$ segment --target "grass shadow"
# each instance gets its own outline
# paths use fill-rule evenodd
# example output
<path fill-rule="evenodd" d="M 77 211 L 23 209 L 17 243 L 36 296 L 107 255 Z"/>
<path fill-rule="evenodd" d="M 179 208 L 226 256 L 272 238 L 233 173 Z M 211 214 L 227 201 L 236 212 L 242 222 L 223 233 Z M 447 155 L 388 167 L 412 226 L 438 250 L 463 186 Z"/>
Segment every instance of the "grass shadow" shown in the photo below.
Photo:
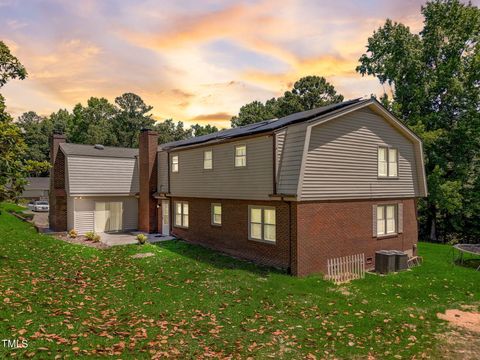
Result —
<path fill-rule="evenodd" d="M 279 274 L 287 274 L 286 270 L 264 265 L 257 264 L 249 260 L 237 258 L 213 249 L 197 244 L 190 243 L 185 240 L 174 240 L 156 243 L 154 245 L 167 250 L 183 257 L 198 261 L 218 269 L 227 270 L 241 270 L 251 272 L 258 276 L 265 277 L 272 273 Z"/>

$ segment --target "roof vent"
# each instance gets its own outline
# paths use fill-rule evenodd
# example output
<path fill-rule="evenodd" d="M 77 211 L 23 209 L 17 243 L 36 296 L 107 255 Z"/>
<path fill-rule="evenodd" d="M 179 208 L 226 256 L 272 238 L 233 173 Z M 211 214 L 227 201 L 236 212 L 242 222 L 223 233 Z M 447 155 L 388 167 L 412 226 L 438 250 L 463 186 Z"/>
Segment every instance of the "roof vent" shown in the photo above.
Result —
<path fill-rule="evenodd" d="M 95 143 L 94 148 L 100 150 L 104 150 L 104 146 L 100 144 L 96 144 Z"/>

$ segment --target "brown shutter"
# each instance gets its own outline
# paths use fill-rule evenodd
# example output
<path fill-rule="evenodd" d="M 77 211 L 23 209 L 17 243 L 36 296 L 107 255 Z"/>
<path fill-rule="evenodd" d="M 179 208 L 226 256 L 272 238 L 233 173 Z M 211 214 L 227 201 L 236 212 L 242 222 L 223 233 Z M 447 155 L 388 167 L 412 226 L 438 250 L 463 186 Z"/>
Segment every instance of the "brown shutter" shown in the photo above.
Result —
<path fill-rule="evenodd" d="M 397 215 L 398 221 L 398 233 L 403 233 L 403 203 L 399 203 L 397 208 L 398 210 L 398 217 Z"/>
<path fill-rule="evenodd" d="M 373 237 L 377 237 L 377 205 L 373 205 L 372 208 L 372 235 Z"/>

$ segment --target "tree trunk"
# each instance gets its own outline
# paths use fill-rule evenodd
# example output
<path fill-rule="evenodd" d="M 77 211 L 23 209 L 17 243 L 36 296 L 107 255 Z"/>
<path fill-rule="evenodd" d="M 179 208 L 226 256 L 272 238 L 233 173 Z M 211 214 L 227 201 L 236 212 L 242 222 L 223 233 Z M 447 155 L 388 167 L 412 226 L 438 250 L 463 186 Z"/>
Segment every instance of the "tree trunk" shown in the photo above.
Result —
<path fill-rule="evenodd" d="M 436 225 L 437 212 L 435 204 L 430 204 L 429 207 L 429 213 L 428 211 L 429 217 L 429 222 L 428 220 L 429 228 L 430 232 L 429 230 L 430 236 L 429 234 L 430 241 L 437 242 L 438 242 L 438 239 Z"/>

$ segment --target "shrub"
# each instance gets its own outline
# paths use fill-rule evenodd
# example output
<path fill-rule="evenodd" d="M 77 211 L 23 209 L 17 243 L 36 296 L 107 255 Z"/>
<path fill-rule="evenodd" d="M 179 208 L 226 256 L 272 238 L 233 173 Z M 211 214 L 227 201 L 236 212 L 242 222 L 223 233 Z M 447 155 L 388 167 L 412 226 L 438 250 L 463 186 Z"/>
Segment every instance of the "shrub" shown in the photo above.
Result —
<path fill-rule="evenodd" d="M 94 234 L 93 241 L 94 242 L 100 242 L 101 238 L 99 234 Z"/>
<path fill-rule="evenodd" d="M 148 239 L 146 235 L 142 234 L 138 234 L 136 237 L 139 243 L 141 244 L 145 244 L 147 240 Z"/>
<path fill-rule="evenodd" d="M 85 234 L 86 239 L 91 241 L 94 240 L 96 234 L 92 231 L 90 231 L 86 233 Z"/>
<path fill-rule="evenodd" d="M 78 232 L 74 229 L 71 229 L 68 233 L 69 237 L 72 238 L 76 238 L 78 236 Z"/>

